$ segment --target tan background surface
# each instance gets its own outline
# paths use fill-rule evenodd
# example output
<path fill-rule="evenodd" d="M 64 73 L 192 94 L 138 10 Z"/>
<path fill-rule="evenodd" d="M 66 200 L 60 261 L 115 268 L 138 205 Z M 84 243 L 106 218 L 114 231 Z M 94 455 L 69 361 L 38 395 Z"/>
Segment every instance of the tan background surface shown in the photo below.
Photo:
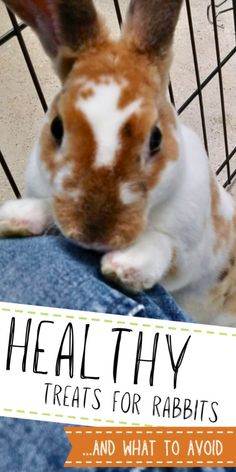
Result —
<path fill-rule="evenodd" d="M 24 175 L 25 163 L 36 136 L 40 129 L 43 113 L 16 38 L 1 47 L 0 56 L 0 147 L 22 191 L 24 186 Z M 184 7 L 176 35 L 175 60 L 171 73 L 177 106 L 180 106 L 196 86 L 186 12 Z M 206 119 L 209 138 L 210 157 L 214 170 L 225 158 L 218 80 L 217 76 L 204 92 Z M 213 29 L 207 19 L 206 9 L 207 4 L 206 0 L 191 0 L 201 77 L 203 80 L 216 65 Z M 58 88 L 59 84 L 43 51 L 35 35 L 28 28 L 24 33 L 24 37 L 30 50 L 31 56 L 48 102 L 50 102 Z M 236 144 L 236 109 L 235 105 L 236 89 L 236 54 L 223 69 L 226 107 L 230 152 Z M 235 45 L 235 40 L 232 13 L 227 13 L 219 18 L 219 32 L 222 57 Z M 117 35 L 119 30 L 114 12 L 114 6 L 112 0 L 95 0 L 96 4 L 105 15 L 114 35 Z M 201 134 L 201 125 L 198 100 L 197 98 L 183 114 L 181 119 L 190 125 Z M 12 196 L 12 192 L 4 176 L 2 169 L 0 169 L 0 202 Z M 5 33 L 11 26 L 3 4 L 0 4 L 0 34 Z M 119 0 L 124 14 L 129 0 Z M 232 160 L 232 168 L 236 168 L 236 154 Z M 227 180 L 224 172 L 220 177 L 221 182 Z M 232 2 L 228 1 L 227 6 L 231 6 Z M 234 187 L 233 191 L 236 197 L 236 191 Z"/>

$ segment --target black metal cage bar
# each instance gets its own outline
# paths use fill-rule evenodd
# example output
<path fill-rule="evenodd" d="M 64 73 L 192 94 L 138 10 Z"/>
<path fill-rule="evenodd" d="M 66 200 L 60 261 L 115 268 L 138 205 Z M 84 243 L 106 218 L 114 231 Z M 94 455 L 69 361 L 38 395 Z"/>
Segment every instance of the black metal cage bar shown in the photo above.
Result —
<path fill-rule="evenodd" d="M 208 152 L 209 150 L 208 136 L 205 115 L 205 108 L 203 92 L 215 77 L 218 77 L 222 119 L 222 139 L 224 140 L 225 158 L 216 171 L 217 176 L 226 170 L 227 175 L 227 179 L 223 185 L 226 187 L 231 184 L 233 179 L 236 175 L 236 170 L 232 165 L 232 159 L 236 154 L 236 144 L 233 149 L 229 149 L 227 119 L 225 100 L 223 75 L 222 71 L 224 67 L 232 58 L 236 52 L 236 0 L 233 0 L 231 5 L 219 13 L 218 10 L 219 6 L 231 3 L 231 1 L 225 0 L 219 4 L 214 0 L 209 0 L 208 13 L 209 19 L 212 24 L 215 45 L 216 59 L 216 66 L 207 76 L 204 80 L 201 80 L 199 68 L 199 62 L 196 44 L 194 26 L 190 0 L 185 0 L 189 29 L 196 83 L 196 87 L 189 96 L 179 108 L 177 113 L 181 114 L 189 107 L 197 97 L 199 101 L 200 115 L 205 146 Z M 17 39 L 38 97 L 44 112 L 47 110 L 47 103 L 26 44 L 22 32 L 27 27 L 23 23 L 19 23 L 14 15 L 9 10 L 8 13 L 12 26 L 12 29 L 0 37 L 0 46 L 11 40 L 15 36 Z M 235 31 L 235 43 L 225 57 L 221 58 L 218 29 L 217 17 L 226 11 L 231 12 Z M 20 197 L 20 193 L 11 171 L 1 151 L 0 152 L 0 164 L 16 197 Z M 120 6 L 121 0 L 112 0 L 114 5 L 114 15 L 115 13 L 120 27 L 122 23 L 122 11 Z M 172 84 L 170 83 L 169 90 L 171 102 L 175 104 L 174 92 Z"/>

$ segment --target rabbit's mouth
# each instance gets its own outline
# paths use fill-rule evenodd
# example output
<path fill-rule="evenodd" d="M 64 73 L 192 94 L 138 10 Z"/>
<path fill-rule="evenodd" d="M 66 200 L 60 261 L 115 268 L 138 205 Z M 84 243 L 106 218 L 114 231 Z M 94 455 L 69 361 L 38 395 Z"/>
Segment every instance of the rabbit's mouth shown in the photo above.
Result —
<path fill-rule="evenodd" d="M 87 250 L 94 251 L 104 254 L 112 251 L 124 249 L 128 247 L 134 243 L 140 236 L 143 231 L 143 227 L 139 227 L 139 231 L 134 233 L 128 231 L 123 233 L 118 231 L 114 231 L 114 233 L 107 238 L 105 236 L 95 237 L 96 236 L 90 237 L 79 230 L 78 226 L 66 227 L 57 221 L 56 224 L 63 236 L 74 244 L 82 248 Z"/>
<path fill-rule="evenodd" d="M 74 244 L 75 244 L 83 249 L 87 250 L 94 251 L 98 252 L 102 254 L 110 252 L 113 249 L 107 245 L 105 245 L 97 243 L 92 243 L 88 244 L 80 241 L 79 240 L 72 237 L 66 237 Z"/>
<path fill-rule="evenodd" d="M 70 232 L 70 231 L 66 233 L 62 231 L 63 235 L 74 244 L 84 249 L 98 252 L 104 254 L 116 250 L 124 249 L 131 245 L 135 240 L 125 240 L 121 235 L 117 235 L 112 239 L 108 242 L 96 240 L 92 241 L 88 241 L 79 236 L 77 232 Z"/>

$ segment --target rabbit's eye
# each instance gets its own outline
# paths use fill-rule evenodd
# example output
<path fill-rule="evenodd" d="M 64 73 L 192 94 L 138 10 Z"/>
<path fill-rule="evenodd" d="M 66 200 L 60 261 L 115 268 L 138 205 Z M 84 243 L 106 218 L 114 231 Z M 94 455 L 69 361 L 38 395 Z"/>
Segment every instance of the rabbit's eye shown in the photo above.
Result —
<path fill-rule="evenodd" d="M 155 127 L 152 131 L 150 139 L 149 146 L 151 156 L 155 154 L 160 151 L 161 144 L 162 140 L 162 135 L 161 130 L 157 127 Z"/>
<path fill-rule="evenodd" d="M 59 146 L 61 145 L 64 133 L 63 123 L 61 118 L 59 117 L 61 116 L 56 116 L 52 122 L 51 125 L 51 131 L 52 135 Z"/>

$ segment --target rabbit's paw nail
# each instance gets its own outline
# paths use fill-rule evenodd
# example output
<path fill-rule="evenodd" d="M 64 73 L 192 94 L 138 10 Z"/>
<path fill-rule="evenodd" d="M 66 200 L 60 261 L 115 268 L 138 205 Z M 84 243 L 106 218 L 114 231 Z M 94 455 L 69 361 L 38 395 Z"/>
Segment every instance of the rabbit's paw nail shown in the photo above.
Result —
<path fill-rule="evenodd" d="M 128 257 L 127 260 L 121 252 L 116 252 L 105 255 L 102 260 L 102 271 L 103 275 L 130 290 L 134 292 L 139 292 L 151 288 L 154 284 L 156 282 L 149 277 L 143 272 L 141 267 L 135 267 L 135 261 L 132 262 Z"/>

